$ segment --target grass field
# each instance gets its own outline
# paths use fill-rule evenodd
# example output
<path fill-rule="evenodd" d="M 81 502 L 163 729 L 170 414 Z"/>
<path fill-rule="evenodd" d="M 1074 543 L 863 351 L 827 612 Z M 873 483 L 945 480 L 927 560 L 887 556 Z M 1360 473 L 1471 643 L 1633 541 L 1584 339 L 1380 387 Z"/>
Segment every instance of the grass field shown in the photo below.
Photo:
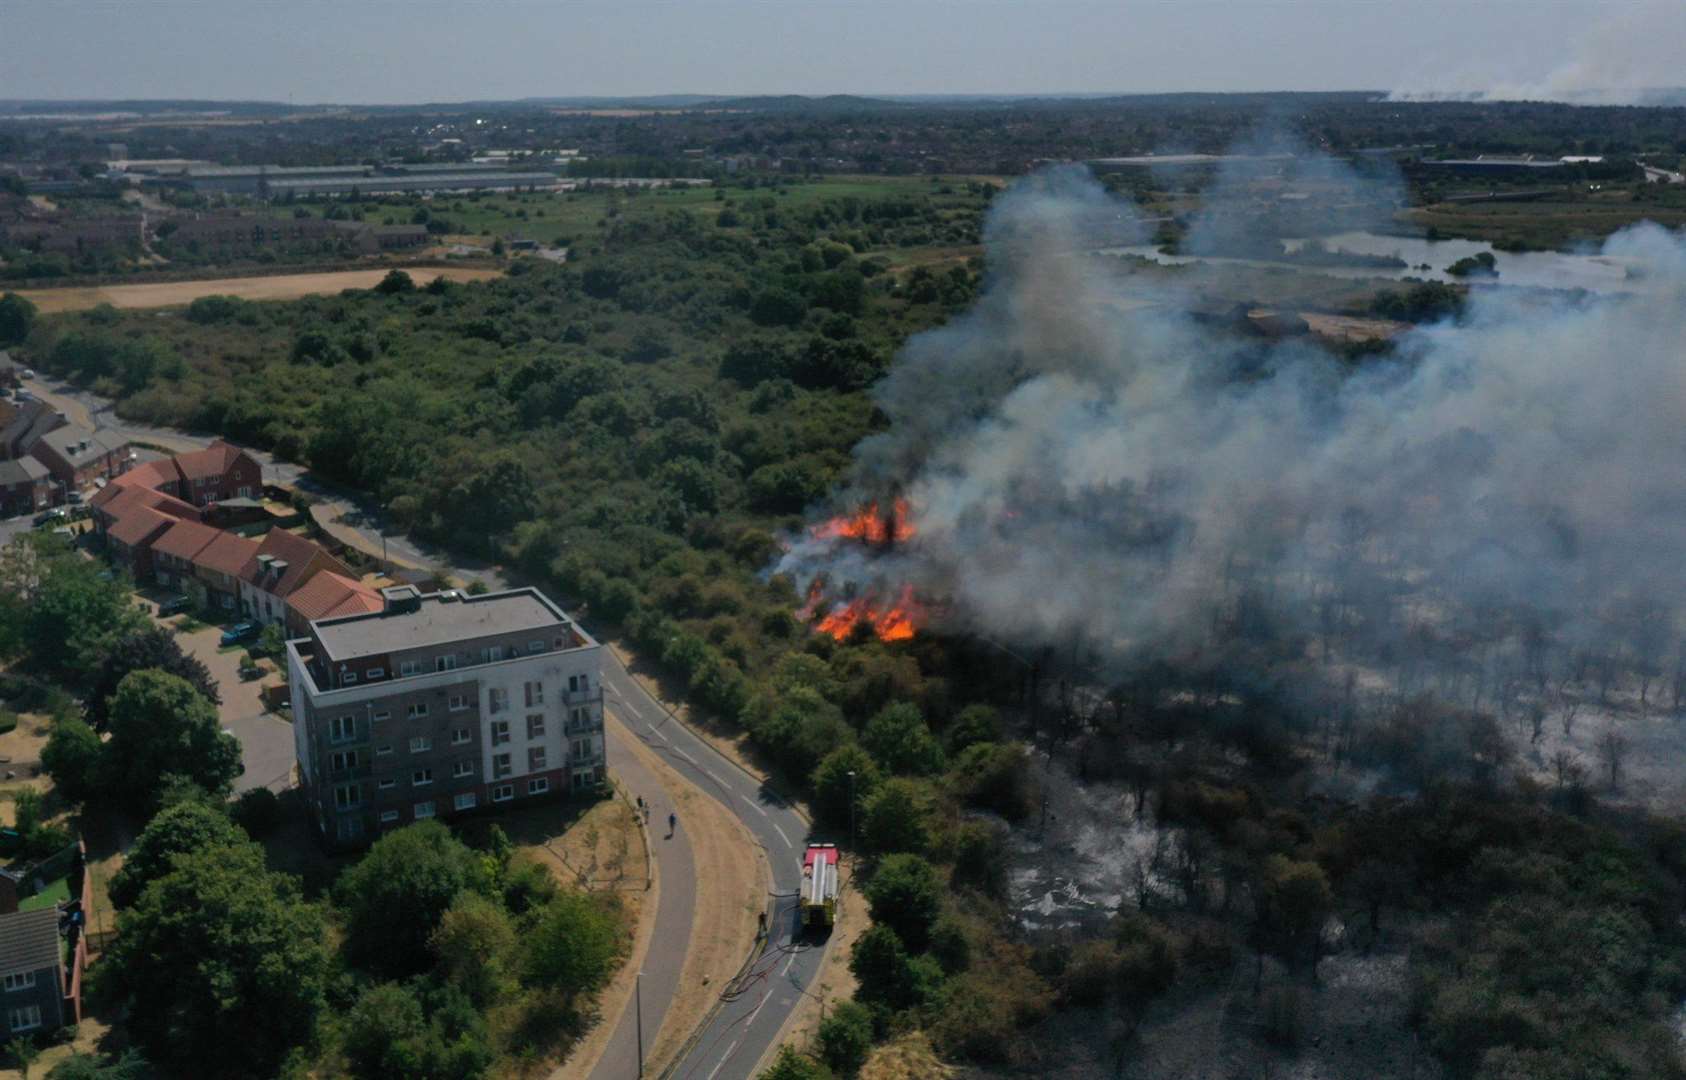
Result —
<path fill-rule="evenodd" d="M 417 196 L 269 206 L 265 212 L 291 217 L 300 206 L 315 217 L 334 205 L 361 211 L 364 220 L 376 224 L 411 222 L 418 206 L 452 223 L 452 234 L 554 242 L 560 238 L 574 240 L 592 233 L 606 221 L 611 211 L 630 219 L 684 210 L 714 218 L 727 200 L 741 204 L 747 200 L 771 196 L 783 207 L 797 208 L 845 195 L 869 200 L 928 193 L 941 186 L 929 177 L 845 176 L 806 181 L 796 179 L 777 189 L 746 189 L 732 186 L 664 189 L 597 189 L 589 191 L 438 196 L 425 200 Z M 974 178 L 942 178 L 947 183 L 963 183 Z"/>
<path fill-rule="evenodd" d="M 365 270 L 273 275 L 145 284 L 26 290 L 19 291 L 44 313 L 87 310 L 106 303 L 118 308 L 140 309 L 183 306 L 204 295 L 230 295 L 249 300 L 289 300 L 312 294 L 371 288 L 389 272 L 387 268 Z M 441 276 L 457 281 L 485 280 L 499 275 L 499 270 L 460 268 L 405 268 L 419 287 Z"/>
<path fill-rule="evenodd" d="M 1559 202 L 1497 202 L 1473 204 L 1435 204 L 1409 211 L 1405 216 L 1412 225 L 1437 229 L 1441 234 L 1491 242 L 1500 247 L 1519 244 L 1533 249 L 1567 249 L 1596 244 L 1612 233 L 1646 219 L 1672 229 L 1686 225 L 1686 192 L 1658 191 L 1655 198 L 1638 200 L 1625 191 L 1609 193 L 1611 197 Z"/>

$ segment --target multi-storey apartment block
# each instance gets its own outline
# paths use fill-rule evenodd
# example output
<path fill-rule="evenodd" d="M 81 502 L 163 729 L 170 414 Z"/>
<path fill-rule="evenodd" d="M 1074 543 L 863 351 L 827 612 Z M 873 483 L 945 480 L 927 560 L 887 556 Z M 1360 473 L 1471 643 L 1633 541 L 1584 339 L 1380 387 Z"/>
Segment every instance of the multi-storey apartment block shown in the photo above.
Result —
<path fill-rule="evenodd" d="M 311 621 L 308 635 L 286 644 L 300 784 L 327 842 L 349 846 L 367 843 L 384 830 L 431 817 L 443 818 L 591 787 L 605 778 L 600 646 L 544 595 L 531 587 L 471 597 L 452 591 L 423 594 L 411 585 L 383 589 L 383 610 Z"/>

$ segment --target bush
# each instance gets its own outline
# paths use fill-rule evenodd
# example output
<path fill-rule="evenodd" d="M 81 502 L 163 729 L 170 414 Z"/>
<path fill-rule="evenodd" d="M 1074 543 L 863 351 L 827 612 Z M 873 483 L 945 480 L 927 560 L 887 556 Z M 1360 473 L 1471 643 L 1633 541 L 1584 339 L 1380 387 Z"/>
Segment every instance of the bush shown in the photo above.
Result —
<path fill-rule="evenodd" d="M 269 788 L 256 788 L 244 792 L 237 800 L 231 812 L 232 817 L 253 839 L 261 840 L 275 831 L 282 819 L 280 799 Z"/>
<path fill-rule="evenodd" d="M 908 854 L 898 854 L 884 858 L 865 889 L 872 920 L 893 929 L 901 941 L 913 952 L 923 952 L 930 941 L 930 933 L 940 911 L 943 886 L 941 876 L 935 867 L 923 858 Z"/>
<path fill-rule="evenodd" d="M 832 1013 L 820 1026 L 817 1033 L 820 1057 L 836 1074 L 847 1077 L 855 1075 L 864 1064 L 871 1050 L 873 1039 L 873 1024 L 871 1012 L 865 1007 L 853 1001 L 843 1001 L 837 1003 Z"/>

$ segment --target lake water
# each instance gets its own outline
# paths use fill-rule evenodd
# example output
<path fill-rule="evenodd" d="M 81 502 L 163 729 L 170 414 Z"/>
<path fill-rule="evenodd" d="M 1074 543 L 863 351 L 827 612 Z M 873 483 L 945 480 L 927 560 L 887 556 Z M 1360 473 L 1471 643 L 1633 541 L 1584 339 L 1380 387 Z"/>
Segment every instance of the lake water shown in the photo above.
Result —
<path fill-rule="evenodd" d="M 1637 291 L 1640 285 L 1626 274 L 1630 265 L 1638 265 L 1635 260 L 1604 256 L 1540 252 L 1510 253 L 1494 250 L 1489 243 L 1458 239 L 1434 240 L 1349 231 L 1320 238 L 1329 250 L 1364 255 L 1397 256 L 1409 264 L 1405 269 L 1352 266 L 1315 266 L 1255 259 L 1161 254 L 1154 245 L 1135 245 L 1101 249 L 1101 253 L 1137 256 L 1165 265 L 1180 265 L 1199 261 L 1257 267 L 1284 266 L 1337 278 L 1401 280 L 1408 277 L 1445 282 L 1462 280 L 1473 283 L 1560 289 L 1579 289 L 1608 293 Z M 1456 279 L 1444 271 L 1457 260 L 1490 251 L 1497 259 L 1497 279 Z M 1296 250 L 1304 240 L 1284 240 L 1284 251 Z M 1426 262 L 1428 270 L 1418 268 Z"/>

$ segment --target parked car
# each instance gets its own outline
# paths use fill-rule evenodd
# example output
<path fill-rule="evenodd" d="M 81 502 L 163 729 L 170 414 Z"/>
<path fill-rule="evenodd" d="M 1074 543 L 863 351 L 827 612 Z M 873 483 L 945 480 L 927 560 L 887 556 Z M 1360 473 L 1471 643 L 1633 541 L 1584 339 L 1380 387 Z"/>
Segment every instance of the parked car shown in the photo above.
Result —
<path fill-rule="evenodd" d="M 233 625 L 221 635 L 221 644 L 225 646 L 235 644 L 257 634 L 260 626 L 255 622 L 247 621 Z"/>
<path fill-rule="evenodd" d="M 23 379 L 36 379 L 36 374 L 33 369 L 26 368 L 23 369 L 21 375 Z"/>
<path fill-rule="evenodd" d="M 36 515 L 33 521 L 34 527 L 42 527 L 68 518 L 67 512 L 62 508 L 53 508 Z"/>
<path fill-rule="evenodd" d="M 160 617 L 166 617 L 178 614 L 189 610 L 191 605 L 189 598 L 184 595 L 178 595 L 167 598 L 159 603 L 157 611 Z"/>

